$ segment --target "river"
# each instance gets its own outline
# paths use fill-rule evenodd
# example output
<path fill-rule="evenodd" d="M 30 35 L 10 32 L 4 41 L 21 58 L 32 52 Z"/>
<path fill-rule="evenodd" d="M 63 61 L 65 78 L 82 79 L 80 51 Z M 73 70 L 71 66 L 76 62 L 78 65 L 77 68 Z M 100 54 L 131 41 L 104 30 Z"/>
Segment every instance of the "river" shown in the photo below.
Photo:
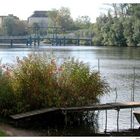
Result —
<path fill-rule="evenodd" d="M 42 46 L 36 49 L 32 48 L 12 48 L 0 49 L 0 58 L 2 58 L 2 63 L 11 63 L 15 61 L 17 55 L 21 58 L 29 53 L 33 51 L 37 51 L 42 52 L 44 51 L 48 53 L 53 53 L 56 57 L 61 58 L 74 57 L 79 59 L 90 65 L 90 67 L 96 70 L 100 70 L 101 75 L 109 84 L 111 88 L 111 90 L 109 94 L 104 96 L 100 98 L 101 102 L 102 103 L 115 102 L 115 101 L 119 102 L 128 101 L 128 102 L 132 100 L 131 97 L 133 81 L 134 71 L 133 67 L 134 68 L 135 67 L 136 78 L 135 83 L 135 88 L 134 97 L 135 101 L 140 101 L 140 48 L 124 47 L 99 47 L 93 46 L 89 47 L 85 46 Z M 126 129 L 130 128 L 131 117 L 130 110 L 131 109 L 125 109 L 120 111 L 119 126 L 120 129 Z M 109 110 L 111 111 L 108 111 L 108 130 L 116 130 L 117 128 L 117 111 L 113 110 Z M 98 118 L 99 127 L 99 131 L 103 132 L 105 128 L 105 111 L 101 111 L 99 114 L 99 120 Z M 135 119 L 134 120 L 134 128 L 138 128 L 140 126 L 139 125 Z M 117 93 L 116 95 L 115 88 L 116 88 Z M 139 108 L 138 108 L 134 110 L 140 110 Z"/>

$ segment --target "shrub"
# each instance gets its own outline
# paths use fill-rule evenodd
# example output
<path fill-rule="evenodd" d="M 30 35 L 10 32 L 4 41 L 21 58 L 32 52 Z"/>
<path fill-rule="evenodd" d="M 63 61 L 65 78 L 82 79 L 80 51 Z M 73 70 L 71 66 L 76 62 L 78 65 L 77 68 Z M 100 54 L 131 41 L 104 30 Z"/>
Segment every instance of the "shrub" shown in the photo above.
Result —
<path fill-rule="evenodd" d="M 17 59 L 17 63 L 13 70 L 12 81 L 12 86 L 15 94 L 18 100 L 18 111 L 21 112 L 42 107 L 51 107 L 52 105 L 52 100 L 54 99 L 50 99 L 51 97 L 54 98 L 56 97 L 50 96 L 50 94 L 55 95 L 53 94 L 55 91 L 55 85 L 57 84 L 56 73 L 55 75 L 56 69 L 56 65 L 52 59 L 46 57 L 48 56 L 44 56 L 37 54 L 33 54 L 26 57 L 24 57 L 23 60 L 19 60 L 18 56 Z"/>
<path fill-rule="evenodd" d="M 98 97 L 108 92 L 109 88 L 107 83 L 101 78 L 99 73 L 95 71 L 90 69 L 88 65 L 73 58 L 65 59 L 61 64 L 57 62 L 54 56 L 49 56 L 45 54 L 38 54 L 34 53 L 24 57 L 21 61 L 17 56 L 17 62 L 10 67 L 6 67 L 6 71 L 3 73 L 2 69 L 0 69 L 0 96 L 1 94 L 0 101 L 0 108 L 4 111 L 9 111 L 6 113 L 18 113 L 41 108 L 44 107 L 63 107 L 78 106 L 91 105 L 99 102 Z"/>
<path fill-rule="evenodd" d="M 25 111 L 39 108 L 44 107 L 63 107 L 74 106 L 91 105 L 98 102 L 98 97 L 102 95 L 108 91 L 108 86 L 106 82 L 102 80 L 99 73 L 95 71 L 90 70 L 89 66 L 77 60 L 73 59 L 66 59 L 65 61 L 58 65 L 54 57 L 49 57 L 45 55 L 35 54 L 31 54 L 27 57 L 23 58 L 23 60 L 19 60 L 17 57 L 17 63 L 13 70 L 11 81 L 14 92 L 18 100 L 17 108 L 18 108 L 17 112 L 21 112 Z"/>

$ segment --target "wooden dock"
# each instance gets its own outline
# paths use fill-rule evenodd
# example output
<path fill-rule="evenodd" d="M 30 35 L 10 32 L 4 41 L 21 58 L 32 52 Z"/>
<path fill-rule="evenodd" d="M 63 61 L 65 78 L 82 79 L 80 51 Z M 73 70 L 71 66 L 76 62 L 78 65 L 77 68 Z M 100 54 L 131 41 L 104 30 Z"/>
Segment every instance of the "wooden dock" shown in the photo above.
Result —
<path fill-rule="evenodd" d="M 75 111 L 73 112 L 86 111 L 90 111 L 95 110 L 93 111 L 98 110 L 112 110 L 110 109 L 114 110 L 112 109 L 116 110 L 120 109 L 135 108 L 140 107 L 140 102 L 116 102 L 114 103 L 113 101 L 112 103 L 100 104 L 96 104 L 92 106 L 85 106 L 79 107 L 75 107 L 61 108 L 61 110 L 70 112 Z"/>
<path fill-rule="evenodd" d="M 50 108 L 48 109 L 44 108 L 46 109 L 35 110 L 23 113 L 12 115 L 10 117 L 15 120 L 26 118 L 39 115 L 46 113 L 58 111 L 60 109 L 56 108 Z"/>
<path fill-rule="evenodd" d="M 73 112 L 88 111 L 103 110 L 117 110 L 131 108 L 135 108 L 140 107 L 140 102 L 117 102 L 113 103 L 113 102 L 111 103 L 101 104 L 97 104 L 90 106 L 73 107 L 59 108 L 48 108 L 37 110 L 35 110 L 23 113 L 12 115 L 10 116 L 11 118 L 16 120 L 25 118 L 30 117 L 36 116 L 37 115 L 46 114 L 50 112 L 54 112 L 58 111 L 65 112 Z"/>
<path fill-rule="evenodd" d="M 57 113 L 59 112 L 64 115 L 65 125 L 67 125 L 67 113 L 73 112 L 77 112 L 92 111 L 101 110 L 105 110 L 105 128 L 104 132 L 107 133 L 108 116 L 107 113 L 108 110 L 116 110 L 117 112 L 117 119 L 116 117 L 117 125 L 117 132 L 119 132 L 119 113 L 121 109 L 131 109 L 131 127 L 132 129 L 132 124 L 134 124 L 132 117 L 133 115 L 132 108 L 136 108 L 140 107 L 140 102 L 111 102 L 113 103 L 99 104 L 95 104 L 91 106 L 72 107 L 58 108 L 48 108 L 36 110 L 31 111 L 23 113 L 18 114 L 10 115 L 10 119 L 11 118 L 16 121 L 21 120 L 28 118 L 31 118 L 39 116 L 41 117 L 41 115 L 50 115 L 50 113 Z"/>

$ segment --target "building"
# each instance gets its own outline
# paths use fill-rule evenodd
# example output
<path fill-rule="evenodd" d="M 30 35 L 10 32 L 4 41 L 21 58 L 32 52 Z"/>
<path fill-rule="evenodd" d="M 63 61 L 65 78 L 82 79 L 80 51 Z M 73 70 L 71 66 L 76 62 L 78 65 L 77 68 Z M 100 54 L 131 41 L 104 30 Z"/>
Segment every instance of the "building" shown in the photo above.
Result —
<path fill-rule="evenodd" d="M 28 19 L 28 24 L 32 26 L 35 22 L 36 23 L 41 27 L 47 27 L 49 22 L 48 11 L 34 11 L 33 15 L 31 15 Z"/>

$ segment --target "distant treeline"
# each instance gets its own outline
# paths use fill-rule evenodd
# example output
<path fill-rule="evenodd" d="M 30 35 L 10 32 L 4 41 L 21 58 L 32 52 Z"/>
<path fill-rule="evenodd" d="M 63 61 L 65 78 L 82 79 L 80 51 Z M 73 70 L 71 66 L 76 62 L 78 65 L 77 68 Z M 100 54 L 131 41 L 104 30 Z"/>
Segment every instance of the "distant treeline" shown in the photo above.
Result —
<path fill-rule="evenodd" d="M 140 46 L 140 4 L 110 4 L 111 8 L 108 11 L 107 15 L 102 15 L 97 18 L 96 22 L 93 26 L 93 35 L 94 33 L 93 39 L 94 45 L 101 45 L 120 46 Z"/>

